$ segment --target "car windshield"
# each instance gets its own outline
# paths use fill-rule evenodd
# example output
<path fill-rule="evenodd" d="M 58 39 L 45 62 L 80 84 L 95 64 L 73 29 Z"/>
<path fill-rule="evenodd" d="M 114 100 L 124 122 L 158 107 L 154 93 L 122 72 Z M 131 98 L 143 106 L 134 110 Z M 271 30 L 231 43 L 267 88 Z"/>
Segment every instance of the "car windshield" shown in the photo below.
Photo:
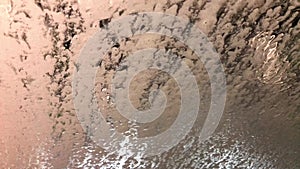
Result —
<path fill-rule="evenodd" d="M 169 169 L 177 168 L 184 169 L 197 168 L 293 169 L 300 168 L 300 0 L 294 0 L 159 0 L 33 0 L 0 0 L 0 169 L 54 168 L 136 169 L 134 168 Z"/>

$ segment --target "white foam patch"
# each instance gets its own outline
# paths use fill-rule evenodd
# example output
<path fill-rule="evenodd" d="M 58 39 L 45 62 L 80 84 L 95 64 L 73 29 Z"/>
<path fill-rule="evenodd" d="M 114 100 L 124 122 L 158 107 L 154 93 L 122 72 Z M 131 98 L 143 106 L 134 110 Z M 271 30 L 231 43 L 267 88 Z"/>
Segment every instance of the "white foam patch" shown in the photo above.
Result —
<path fill-rule="evenodd" d="M 129 139 L 125 139 L 122 143 L 123 148 L 114 153 L 101 153 L 103 152 L 95 153 L 95 151 L 98 147 L 92 143 L 87 145 L 86 145 L 76 152 L 70 161 L 69 168 L 84 168 L 119 169 L 132 168 L 130 169 L 139 168 L 161 168 L 161 166 L 172 168 L 225 168 L 243 168 L 247 169 L 260 168 L 276 168 L 271 161 L 272 158 L 266 154 L 260 154 L 254 151 L 254 147 L 252 147 L 246 143 L 241 141 L 233 141 L 221 135 L 216 135 L 206 142 L 202 144 L 197 141 L 199 137 L 190 137 L 186 143 L 179 148 L 179 147 L 159 156 L 154 156 L 151 160 L 147 159 L 148 160 L 143 159 L 143 153 L 133 155 L 133 153 L 127 150 L 127 146 L 133 146 L 129 141 Z M 75 160 L 79 157 L 83 158 L 83 160 Z M 85 154 L 81 153 L 85 152 Z"/>

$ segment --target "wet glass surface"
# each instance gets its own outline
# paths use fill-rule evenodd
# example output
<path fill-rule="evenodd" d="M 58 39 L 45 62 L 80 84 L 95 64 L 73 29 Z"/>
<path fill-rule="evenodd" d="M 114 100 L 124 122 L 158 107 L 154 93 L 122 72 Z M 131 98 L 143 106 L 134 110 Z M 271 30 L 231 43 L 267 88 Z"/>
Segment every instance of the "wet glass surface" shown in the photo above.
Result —
<path fill-rule="evenodd" d="M 0 7 L 0 160 L 0 168 L 154 168 L 264 168 L 295 169 L 300 167 L 300 4 L 299 0 L 256 0 L 252 1 L 216 0 L 197 1 L 189 0 L 147 0 L 143 1 L 107 0 L 103 1 L 89 0 L 62 0 L 58 1 L 42 0 L 27 1 L 23 0 L 0 0 Z M 181 58 L 194 75 L 199 88 L 200 98 L 199 113 L 195 123 L 186 137 L 168 151 L 158 155 L 144 158 L 142 154 L 131 154 L 126 147 L 130 142 L 123 141 L 124 146 L 116 152 L 105 151 L 90 136 L 89 130 L 82 126 L 74 105 L 74 97 L 78 91 L 74 91 L 72 80 L 81 67 L 78 63 L 82 50 L 90 38 L 95 36 L 96 32 L 106 29 L 111 22 L 128 15 L 133 15 L 140 12 L 161 12 L 179 17 L 189 21 L 205 34 L 218 53 L 225 73 L 227 94 L 224 112 L 216 130 L 207 140 L 203 141 L 198 137 L 208 113 L 212 96 L 210 80 L 205 65 L 187 45 L 171 37 L 151 34 L 138 35 L 128 38 L 118 39 L 117 43 L 108 43 L 110 48 L 105 54 L 98 53 L 102 62 L 96 63 L 97 69 L 95 81 L 95 97 L 106 121 L 113 129 L 127 136 L 150 137 L 168 130 L 177 117 L 181 104 L 180 87 L 172 77 L 165 72 L 153 69 L 139 72 L 130 82 L 129 97 L 133 107 L 140 111 L 149 110 L 156 95 L 150 92 L 157 89 L 163 90 L 168 101 L 162 116 L 148 124 L 134 123 L 119 114 L 116 108 L 111 79 L 119 72 L 126 71 L 126 64 L 133 52 L 147 48 L 164 49 Z"/>

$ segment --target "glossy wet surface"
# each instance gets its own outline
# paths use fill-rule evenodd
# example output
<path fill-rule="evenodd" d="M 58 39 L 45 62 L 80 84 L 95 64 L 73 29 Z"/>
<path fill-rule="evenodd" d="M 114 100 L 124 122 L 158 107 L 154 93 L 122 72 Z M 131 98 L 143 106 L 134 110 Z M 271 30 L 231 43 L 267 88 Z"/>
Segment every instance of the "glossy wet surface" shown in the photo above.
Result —
<path fill-rule="evenodd" d="M 0 168 L 252 168 L 264 168 L 295 169 L 300 167 L 300 49 L 300 2 L 296 0 L 284 1 L 277 0 L 237 1 L 230 0 L 214 1 L 193 1 L 189 0 L 163 1 L 132 1 L 110 0 L 98 2 L 91 0 L 84 1 L 68 0 L 53 3 L 45 0 L 26 1 L 2 0 L 0 4 L 1 29 L 0 34 L 0 143 Z M 113 103 L 109 92 L 111 78 L 118 69 L 119 63 L 126 60 L 129 55 L 136 50 L 151 47 L 164 48 L 172 51 L 184 57 L 185 62 L 189 65 L 196 77 L 201 96 L 200 113 L 193 128 L 187 137 L 169 151 L 157 156 L 144 158 L 137 155 L 132 157 L 122 149 L 116 154 L 106 152 L 94 143 L 84 132 L 77 118 L 73 103 L 72 88 L 72 76 L 78 67 L 77 62 L 81 50 L 89 38 L 111 21 L 129 14 L 148 11 L 163 12 L 181 17 L 195 23 L 202 32 L 206 34 L 218 52 L 225 71 L 227 84 L 227 97 L 225 110 L 217 130 L 207 141 L 201 143 L 198 137 L 209 107 L 211 95 L 209 81 L 204 67 L 194 54 L 182 44 L 173 39 L 154 35 L 144 35 L 127 39 L 111 49 L 112 59 L 103 55 L 103 63 L 99 65 L 95 85 L 98 89 L 97 97 L 105 111 L 103 112 L 109 123 L 119 130 L 125 132 L 129 129 L 136 129 L 136 124 L 130 124 L 114 110 Z M 154 71 L 136 77 L 132 84 L 131 100 L 136 109 L 145 110 L 149 108 L 149 100 L 142 98 L 147 98 L 151 89 L 160 88 L 167 93 L 171 102 L 163 117 L 145 126 L 139 125 L 138 132 L 141 137 L 154 135 L 167 129 L 172 123 L 178 110 L 179 99 L 175 82 L 167 75 L 161 72 Z"/>

